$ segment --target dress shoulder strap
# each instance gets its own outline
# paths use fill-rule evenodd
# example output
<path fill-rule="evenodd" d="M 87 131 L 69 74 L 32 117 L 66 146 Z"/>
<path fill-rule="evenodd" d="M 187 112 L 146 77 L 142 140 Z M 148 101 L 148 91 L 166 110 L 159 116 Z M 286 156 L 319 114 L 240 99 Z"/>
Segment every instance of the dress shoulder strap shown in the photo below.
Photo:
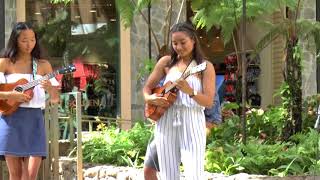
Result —
<path fill-rule="evenodd" d="M 35 80 L 37 73 L 37 68 L 38 64 L 37 63 L 37 59 L 36 58 L 32 58 L 32 64 L 33 78 Z"/>

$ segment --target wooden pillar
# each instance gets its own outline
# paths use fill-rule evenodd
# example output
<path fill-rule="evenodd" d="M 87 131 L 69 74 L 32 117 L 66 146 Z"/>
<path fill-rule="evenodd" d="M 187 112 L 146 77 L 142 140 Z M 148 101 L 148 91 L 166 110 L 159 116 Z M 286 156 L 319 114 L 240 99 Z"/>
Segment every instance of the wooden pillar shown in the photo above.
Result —
<path fill-rule="evenodd" d="M 16 14 L 17 22 L 22 22 L 26 21 L 26 4 L 25 0 L 16 0 Z"/>
<path fill-rule="evenodd" d="M 131 120 L 131 73 L 130 75 L 131 69 L 131 53 L 130 32 L 130 28 L 125 29 L 124 24 L 123 26 L 121 22 L 120 25 L 120 76 L 120 83 L 121 83 L 120 87 L 121 95 L 120 94 L 121 102 L 121 119 L 125 119 L 124 121 L 120 121 L 120 125 L 121 129 L 125 129 L 126 130 L 131 128 L 131 121 L 127 121 L 127 120 Z"/>
<path fill-rule="evenodd" d="M 2 168 L 3 165 L 1 160 L 0 163 L 0 180 L 3 180 L 3 166 Z"/>
<path fill-rule="evenodd" d="M 50 122 L 50 143 L 51 141 L 50 150 L 50 161 L 52 164 L 52 179 L 59 179 L 59 143 L 58 141 L 59 137 L 59 133 L 58 114 L 58 104 L 54 105 L 50 108 L 50 117 L 51 115 Z"/>
<path fill-rule="evenodd" d="M 82 93 L 78 92 L 76 94 L 76 113 L 77 131 L 77 179 L 79 180 L 83 180 L 83 163 L 82 146 L 82 120 L 81 103 L 81 94 Z"/>

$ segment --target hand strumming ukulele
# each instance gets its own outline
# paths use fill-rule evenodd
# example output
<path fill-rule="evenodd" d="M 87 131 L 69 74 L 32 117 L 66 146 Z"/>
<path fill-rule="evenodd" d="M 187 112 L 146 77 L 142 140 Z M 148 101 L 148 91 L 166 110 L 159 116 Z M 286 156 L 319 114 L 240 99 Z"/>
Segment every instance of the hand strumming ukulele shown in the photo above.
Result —
<path fill-rule="evenodd" d="M 54 77 L 59 74 L 64 74 L 74 72 L 76 69 L 74 65 L 70 65 L 66 67 L 55 71 L 46 75 L 40 79 L 29 82 L 27 80 L 23 78 L 18 80 L 17 82 L 13 83 L 0 84 L 0 91 L 14 91 L 21 92 L 28 95 L 32 97 L 33 95 L 33 88 L 44 80 L 48 80 Z M 9 115 L 16 111 L 21 103 L 22 102 L 17 102 L 13 100 L 0 100 L 0 113 L 4 115 Z"/>
<path fill-rule="evenodd" d="M 152 90 L 152 93 L 158 94 L 162 97 L 168 98 L 167 99 L 170 105 L 167 107 L 166 108 L 146 103 L 145 106 L 145 116 L 148 118 L 153 120 L 154 121 L 158 121 L 160 118 L 169 107 L 175 102 L 177 94 L 178 89 L 174 86 L 176 86 L 176 84 L 170 81 L 169 81 L 161 87 L 158 87 Z M 189 76 L 197 73 L 202 71 L 206 69 L 206 62 L 204 62 L 194 67 L 190 68 L 191 69 L 184 74 L 182 76 L 180 79 L 185 79 Z"/>

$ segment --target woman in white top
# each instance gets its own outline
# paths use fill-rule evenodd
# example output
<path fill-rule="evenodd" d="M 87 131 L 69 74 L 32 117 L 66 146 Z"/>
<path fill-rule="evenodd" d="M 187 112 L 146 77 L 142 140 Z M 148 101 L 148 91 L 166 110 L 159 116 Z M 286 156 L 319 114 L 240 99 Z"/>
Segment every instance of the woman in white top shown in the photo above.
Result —
<path fill-rule="evenodd" d="M 187 23 L 178 23 L 171 28 L 171 56 L 165 56 L 160 59 L 148 79 L 143 90 L 145 101 L 149 104 L 165 107 L 169 105 L 166 98 L 157 96 L 156 94 L 152 94 L 152 90 L 156 87 L 161 79 L 165 78 L 165 83 L 169 81 L 176 82 L 178 91 L 177 98 L 175 102 L 156 123 L 155 134 L 155 139 L 159 161 L 161 179 L 170 180 L 175 180 L 180 179 L 179 167 L 181 162 L 183 163 L 186 179 L 196 179 L 200 180 L 204 179 L 204 165 L 206 138 L 205 129 L 205 122 L 204 107 L 211 107 L 212 105 L 215 89 L 215 73 L 213 65 L 207 60 L 207 68 L 201 74 L 189 76 L 187 79 L 179 79 L 186 68 L 192 63 L 199 64 L 205 61 L 201 51 L 199 41 L 196 35 L 196 32 L 192 25 Z"/>
<path fill-rule="evenodd" d="M 17 91 L 0 91 L 0 100 L 11 100 L 22 103 L 16 111 L 9 115 L 0 115 L 0 158 L 5 159 L 9 170 L 10 180 L 18 180 L 22 179 L 35 180 L 41 163 L 41 160 L 47 156 L 46 143 L 46 138 L 44 124 L 44 120 L 42 110 L 45 104 L 45 91 L 50 95 L 52 103 L 58 103 L 59 97 L 57 87 L 60 84 L 54 79 L 42 81 L 40 85 L 34 87 L 32 97 Z M 24 22 L 20 22 L 15 24 L 6 48 L 0 60 L 0 84 L 13 83 L 22 78 L 26 79 L 30 82 L 52 72 L 52 68 L 50 64 L 47 60 L 41 59 L 41 53 L 37 36 L 30 24 Z"/>

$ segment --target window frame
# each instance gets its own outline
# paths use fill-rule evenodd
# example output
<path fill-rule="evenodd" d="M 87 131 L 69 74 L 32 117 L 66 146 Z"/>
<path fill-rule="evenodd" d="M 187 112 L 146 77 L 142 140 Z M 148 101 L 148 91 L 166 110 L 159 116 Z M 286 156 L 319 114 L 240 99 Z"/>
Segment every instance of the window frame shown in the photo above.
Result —
<path fill-rule="evenodd" d="M 0 26 L 0 49 L 1 51 L 4 47 L 5 49 L 5 25 L 6 27 L 5 22 L 5 7 L 4 7 L 5 5 L 4 0 L 0 0 L 0 24 L 2 24 L 2 26 Z"/>

